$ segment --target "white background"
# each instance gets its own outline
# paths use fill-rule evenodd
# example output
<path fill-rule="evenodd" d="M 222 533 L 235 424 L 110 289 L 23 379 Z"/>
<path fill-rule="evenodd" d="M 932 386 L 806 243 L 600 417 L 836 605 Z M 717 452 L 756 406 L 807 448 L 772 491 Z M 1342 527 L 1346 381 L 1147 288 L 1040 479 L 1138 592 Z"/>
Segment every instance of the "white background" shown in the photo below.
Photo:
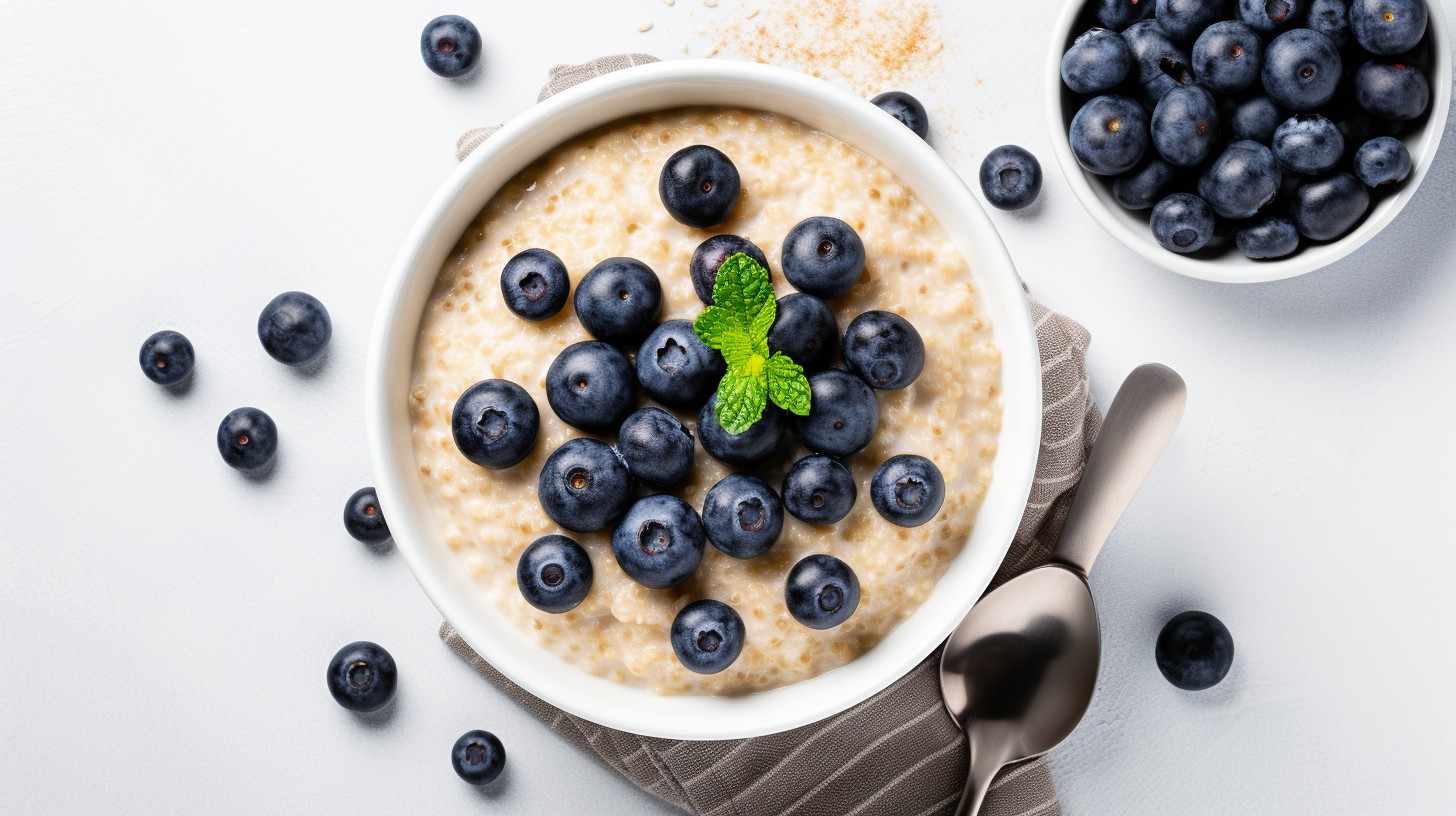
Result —
<path fill-rule="evenodd" d="M 504 120 L 532 103 L 550 65 L 628 49 L 681 58 L 678 46 L 748 8 L 734 0 L 708 10 L 694 1 L 628 0 L 404 2 L 5 2 L 0 7 L 0 677 L 0 812 L 240 812 L 643 813 L 667 811 L 572 750 L 478 678 L 435 639 L 438 617 L 395 552 L 361 548 L 340 527 L 343 499 L 370 480 L 361 409 L 365 345 L 381 280 L 409 224 L 454 163 L 453 139 L 467 128 Z M 1033 292 L 1092 329 L 1092 385 L 1104 406 L 1127 370 L 1151 358 L 1180 369 L 1192 389 L 1186 424 L 1105 551 L 1093 576 L 1108 652 L 1091 715 L 1052 759 L 1067 814 L 1451 812 L 1456 733 L 1448 571 L 1456 564 L 1452 351 L 1456 293 L 1456 140 L 1451 139 L 1408 209 L 1382 236 L 1337 266 L 1293 282 L 1243 287 L 1186 281 L 1146 265 L 1101 232 L 1075 201 L 1052 163 L 1040 93 L 1054 2 L 947 3 L 939 25 L 947 48 L 909 88 L 932 104 L 935 143 L 968 179 L 989 147 L 1017 141 L 1040 155 L 1049 171 L 1042 204 L 1028 214 L 993 216 Z M 1238 657 L 1226 683 L 1205 694 L 1178 693 L 1156 673 L 1151 648 L 1162 621 L 1187 607 L 1216 612 L 1235 633 Z M 279 290 L 314 292 L 333 313 L 335 336 L 327 363 L 311 377 L 271 362 L 255 340 L 256 313 Z M 336 647 L 359 637 L 384 643 L 402 666 L 398 708 L 382 721 L 363 721 L 333 704 L 322 671 Z M 265 482 L 246 479 L 221 464 L 212 439 L 219 418 L 244 403 L 266 408 L 282 428 L 280 467 Z M 450 11 L 480 23 L 487 53 L 483 75 L 471 83 L 444 82 L 422 68 L 416 41 L 424 21 Z M 139 342 L 161 326 L 183 329 L 199 350 L 197 382 L 181 396 L 149 384 L 136 368 Z M 446 755 L 459 733 L 492 728 L 508 745 L 509 773 L 495 789 L 479 793 L 455 779 Z"/>

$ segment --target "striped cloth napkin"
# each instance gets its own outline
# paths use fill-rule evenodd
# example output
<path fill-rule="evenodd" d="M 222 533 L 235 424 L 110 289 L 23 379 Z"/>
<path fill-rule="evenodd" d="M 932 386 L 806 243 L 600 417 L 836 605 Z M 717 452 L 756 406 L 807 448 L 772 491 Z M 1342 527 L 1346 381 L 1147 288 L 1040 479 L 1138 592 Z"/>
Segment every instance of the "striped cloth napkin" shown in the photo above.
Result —
<path fill-rule="evenodd" d="M 933 816 L 953 811 L 964 784 L 967 763 L 964 737 L 944 709 L 938 683 L 939 650 L 881 693 L 837 716 L 787 732 L 752 739 L 702 742 L 652 738 L 606 728 L 556 709 L 508 680 L 476 654 L 447 621 L 438 630 L 443 641 L 489 680 L 562 736 L 648 792 L 697 816 Z M 1033 488 L 1019 530 L 992 586 L 1046 561 L 1062 529 L 1072 493 L 1101 420 L 1088 388 L 1084 357 L 1091 339 L 1083 326 L 1030 301 L 1042 363 L 1043 401 L 1042 441 Z M 1010 767 L 996 779 L 981 812 L 985 816 L 1060 816 L 1060 809 L 1049 773 L 1042 759 Z M 608 56 L 582 64 L 556 66 L 539 99 L 601 74 L 657 60 L 645 54 Z M 463 159 L 498 128 L 469 130 L 457 143 L 457 156 Z"/>

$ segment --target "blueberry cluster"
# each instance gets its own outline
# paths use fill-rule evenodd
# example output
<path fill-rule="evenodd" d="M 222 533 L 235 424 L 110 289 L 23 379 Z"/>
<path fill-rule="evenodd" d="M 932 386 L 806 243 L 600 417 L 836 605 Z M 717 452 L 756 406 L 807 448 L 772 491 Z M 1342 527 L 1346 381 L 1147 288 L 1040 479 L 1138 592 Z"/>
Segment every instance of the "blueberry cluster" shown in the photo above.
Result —
<path fill-rule="evenodd" d="M 1411 174 L 1413 160 L 1398 135 L 1429 112 L 1430 90 L 1425 72 L 1428 10 L 1423 0 L 1097 0 L 1087 11 L 1101 24 L 1077 37 L 1063 56 L 1062 77 L 1066 90 L 1084 100 L 1069 124 L 1070 149 L 1087 172 L 1106 177 L 1115 200 L 1129 210 L 1150 210 L 1149 225 L 1159 244 L 1173 253 L 1210 255 L 1226 249 L 1227 237 L 1249 259 L 1276 259 L 1294 254 L 1303 243 L 1341 239 L 1363 219 L 1375 199 Z"/>

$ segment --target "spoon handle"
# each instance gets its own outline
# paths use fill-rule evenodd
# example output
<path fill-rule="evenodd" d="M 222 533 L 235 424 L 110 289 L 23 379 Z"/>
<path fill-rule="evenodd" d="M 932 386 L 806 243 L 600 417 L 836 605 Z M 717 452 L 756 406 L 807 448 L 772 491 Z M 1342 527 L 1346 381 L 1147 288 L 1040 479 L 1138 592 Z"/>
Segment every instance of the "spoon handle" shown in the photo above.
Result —
<path fill-rule="evenodd" d="M 1051 558 L 1081 570 L 1084 575 L 1089 572 L 1100 550 L 1163 451 L 1181 419 L 1187 399 L 1186 385 L 1180 376 L 1167 366 L 1151 363 L 1137 367 L 1123 383 L 1111 405 L 1084 472 L 1060 540 Z"/>
<path fill-rule="evenodd" d="M 975 737 L 968 728 L 967 733 L 968 767 L 966 783 L 953 816 L 976 816 L 980 810 L 993 781 L 1005 763 L 977 747 Z"/>

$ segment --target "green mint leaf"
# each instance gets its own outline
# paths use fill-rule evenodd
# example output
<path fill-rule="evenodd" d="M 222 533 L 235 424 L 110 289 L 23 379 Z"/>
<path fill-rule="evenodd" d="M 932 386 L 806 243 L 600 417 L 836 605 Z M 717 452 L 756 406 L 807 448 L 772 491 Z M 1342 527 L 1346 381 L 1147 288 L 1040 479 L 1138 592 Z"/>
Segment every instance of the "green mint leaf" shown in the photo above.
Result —
<path fill-rule="evenodd" d="M 761 418 L 767 404 L 768 388 L 767 372 L 763 357 L 752 356 L 748 365 L 731 368 L 719 383 L 715 408 L 715 418 L 727 433 L 734 435 L 744 433 Z"/>
<path fill-rule="evenodd" d="M 765 368 L 769 396 L 777 406 L 796 415 L 805 416 L 809 414 L 811 402 L 811 389 L 802 368 L 789 357 L 781 352 L 776 352 L 766 361 Z"/>
<path fill-rule="evenodd" d="M 776 314 L 776 302 L 768 270 L 742 252 L 729 257 L 720 267 L 714 287 L 713 295 L 715 306 L 725 309 L 740 319 L 745 329 L 750 331 L 756 346 L 760 335 L 765 338 Z M 761 333 L 754 333 L 755 328 L 762 325 Z"/>
<path fill-rule="evenodd" d="M 726 308 L 711 306 L 694 321 L 694 331 L 704 344 L 721 352 L 730 367 L 741 363 L 752 350 L 752 344 L 747 327 L 741 319 Z"/>

